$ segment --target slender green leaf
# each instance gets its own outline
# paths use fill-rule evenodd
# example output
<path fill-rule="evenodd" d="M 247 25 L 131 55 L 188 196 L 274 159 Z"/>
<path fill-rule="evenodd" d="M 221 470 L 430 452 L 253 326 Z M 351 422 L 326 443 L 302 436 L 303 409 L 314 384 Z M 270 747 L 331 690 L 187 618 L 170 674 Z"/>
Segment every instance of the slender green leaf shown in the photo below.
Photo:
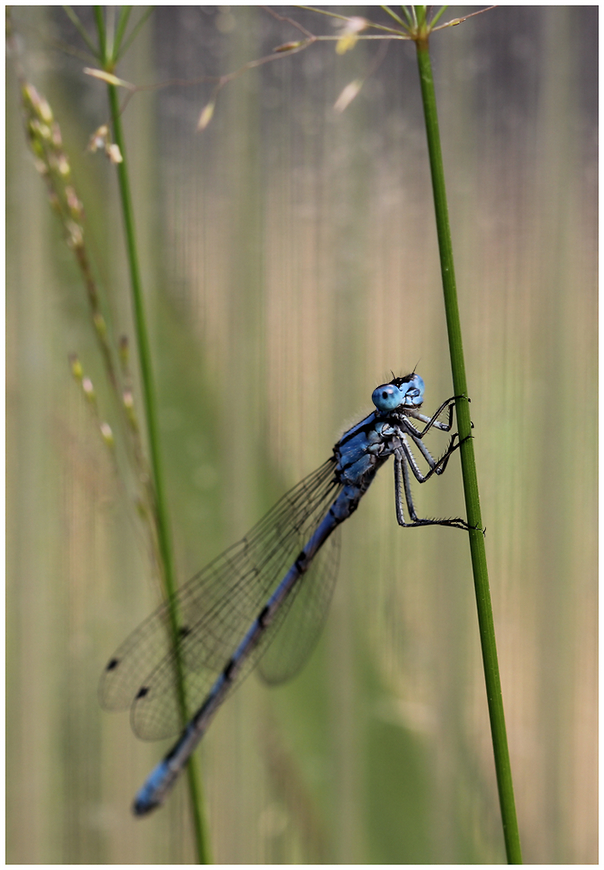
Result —
<path fill-rule="evenodd" d="M 117 27 L 115 37 L 114 54 L 116 61 L 120 54 L 120 48 L 129 19 L 132 10 L 132 6 L 122 6 L 120 9 Z"/>
<path fill-rule="evenodd" d="M 431 28 L 433 28 L 438 21 L 442 16 L 447 9 L 449 7 L 445 5 L 441 7 L 439 11 L 435 14 L 430 23 Z"/>
<path fill-rule="evenodd" d="M 388 6 L 382 5 L 381 8 L 404 28 L 406 26 L 402 19 Z"/>
<path fill-rule="evenodd" d="M 122 57 L 128 49 L 138 34 L 140 30 L 154 11 L 154 7 L 151 6 L 146 9 L 128 37 L 118 54 L 116 60 Z"/>
<path fill-rule="evenodd" d="M 99 48 L 93 42 L 79 18 L 72 8 L 68 6 L 63 6 L 63 10 L 67 16 L 74 25 L 78 31 L 88 47 L 95 57 L 99 58 Z"/>

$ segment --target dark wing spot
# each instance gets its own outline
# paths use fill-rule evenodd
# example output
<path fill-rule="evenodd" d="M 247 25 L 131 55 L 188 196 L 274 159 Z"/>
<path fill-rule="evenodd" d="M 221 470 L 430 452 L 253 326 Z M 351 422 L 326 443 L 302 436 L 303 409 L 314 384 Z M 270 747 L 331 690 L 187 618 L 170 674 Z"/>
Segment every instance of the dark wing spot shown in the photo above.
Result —
<path fill-rule="evenodd" d="M 149 687 L 147 686 L 142 686 L 139 690 L 136 696 L 135 700 L 141 699 L 147 695 L 149 691 Z"/>
<path fill-rule="evenodd" d="M 191 630 L 189 626 L 182 625 L 179 629 L 179 636 L 181 639 L 186 637 L 190 634 Z"/>
<path fill-rule="evenodd" d="M 106 667 L 106 671 L 111 671 L 115 669 L 118 665 L 120 662 L 120 660 L 116 658 L 112 658 L 108 663 Z"/>

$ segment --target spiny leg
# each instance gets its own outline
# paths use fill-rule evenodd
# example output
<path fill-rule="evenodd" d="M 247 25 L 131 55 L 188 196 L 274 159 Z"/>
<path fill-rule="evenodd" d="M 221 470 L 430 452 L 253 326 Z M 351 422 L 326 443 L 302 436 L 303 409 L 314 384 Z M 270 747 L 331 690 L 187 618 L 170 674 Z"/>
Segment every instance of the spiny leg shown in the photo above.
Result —
<path fill-rule="evenodd" d="M 410 459 L 411 464 L 414 469 L 414 474 L 419 483 L 423 483 L 434 474 L 441 475 L 445 470 L 451 456 L 460 446 L 466 439 L 455 442 L 459 437 L 457 432 L 452 435 L 446 450 L 439 459 L 435 460 L 422 440 L 409 433 L 415 444 L 422 454 L 430 468 L 429 474 L 423 475 L 414 461 Z M 407 442 L 407 453 L 409 457 L 413 456 L 411 449 Z M 417 474 L 414 468 L 417 468 Z"/>
<path fill-rule="evenodd" d="M 408 453 L 402 448 L 394 453 L 395 473 L 395 502 L 397 521 L 402 527 L 409 527 L 429 525 L 438 525 L 449 526 L 469 530 L 468 524 L 462 518 L 440 519 L 427 519 L 419 518 L 414 507 L 410 481 L 408 456 L 412 455 L 407 447 Z M 403 491 L 411 522 L 405 521 L 402 495 Z M 418 482 L 424 482 L 434 470 L 433 468 L 430 473 Z"/>
<path fill-rule="evenodd" d="M 455 399 L 453 397 L 444 401 L 434 414 L 430 417 L 414 409 L 407 410 L 405 415 L 407 418 L 411 417 L 424 423 L 425 425 L 421 431 L 409 423 L 410 428 L 414 430 L 419 438 L 423 438 L 431 428 L 435 427 L 443 431 L 450 431 L 452 424 L 454 404 Z M 448 419 L 447 424 L 437 419 L 446 408 L 448 411 Z"/>
<path fill-rule="evenodd" d="M 419 420 L 426 424 L 424 428 L 421 432 L 410 424 L 409 424 L 414 430 L 419 438 L 423 438 L 428 431 L 433 427 L 437 428 L 442 431 L 450 431 L 452 426 L 452 420 L 454 404 L 457 398 L 468 398 L 465 396 L 454 396 L 444 401 L 434 414 L 430 418 L 416 410 L 407 410 L 406 416 Z M 437 419 L 445 409 L 448 409 L 448 422 L 444 423 Z"/>
<path fill-rule="evenodd" d="M 418 465 L 414 455 L 410 447 L 405 434 L 403 434 L 401 445 L 403 451 L 416 479 L 420 483 L 424 483 L 434 474 L 442 474 L 446 468 L 450 457 L 459 447 L 461 442 L 455 443 L 459 433 L 454 433 L 444 454 L 437 460 L 434 459 L 425 445 L 421 440 L 411 433 L 409 434 L 422 454 L 430 469 L 428 473 L 423 474 Z"/>

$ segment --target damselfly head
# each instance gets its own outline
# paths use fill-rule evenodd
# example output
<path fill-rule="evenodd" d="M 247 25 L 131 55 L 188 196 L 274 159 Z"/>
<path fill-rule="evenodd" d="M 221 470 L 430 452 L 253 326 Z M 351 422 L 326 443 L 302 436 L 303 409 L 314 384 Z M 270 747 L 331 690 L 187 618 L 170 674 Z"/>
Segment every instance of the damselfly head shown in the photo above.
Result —
<path fill-rule="evenodd" d="M 425 386 L 422 378 L 416 372 L 401 378 L 394 378 L 392 382 L 377 387 L 372 394 L 372 400 L 378 411 L 385 413 L 392 412 L 400 408 L 408 407 L 419 408 L 423 402 Z"/>

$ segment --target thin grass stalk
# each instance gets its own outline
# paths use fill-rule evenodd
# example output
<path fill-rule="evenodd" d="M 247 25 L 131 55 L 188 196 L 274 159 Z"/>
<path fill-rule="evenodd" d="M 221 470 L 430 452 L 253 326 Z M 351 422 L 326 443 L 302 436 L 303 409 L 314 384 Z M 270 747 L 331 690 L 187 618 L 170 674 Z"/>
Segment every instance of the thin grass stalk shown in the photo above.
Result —
<path fill-rule="evenodd" d="M 506 730 L 489 583 L 475 460 L 471 429 L 469 404 L 466 399 L 467 387 L 448 210 L 435 95 L 430 56 L 428 31 L 425 25 L 425 7 L 416 7 L 420 26 L 416 44 L 432 181 L 446 316 L 454 390 L 456 397 L 456 409 L 461 447 L 461 462 L 468 523 L 472 527 L 469 533 L 472 564 L 493 748 L 507 860 L 511 864 L 522 863 L 521 851 Z"/>
<path fill-rule="evenodd" d="M 173 603 L 176 586 L 167 506 L 163 483 L 163 469 L 157 420 L 156 399 L 149 342 L 134 227 L 133 211 L 128 174 L 128 162 L 121 122 L 117 87 L 107 84 L 113 129 L 113 137 L 123 159 L 117 165 L 118 182 L 126 240 L 126 250 L 129 267 L 134 319 L 137 340 L 144 406 L 153 480 L 154 510 L 160 557 L 160 568 L 169 605 L 170 626 L 176 651 L 176 674 L 179 702 L 183 724 L 188 720 L 188 711 L 182 665 L 178 651 L 178 615 Z M 190 759 L 187 768 L 194 832 L 198 862 L 202 864 L 209 863 L 209 859 L 202 804 L 202 792 L 194 761 Z M 101 7 L 94 7 L 101 54 L 100 61 L 104 72 L 113 73 L 116 59 L 107 50 L 108 43 L 104 17 Z"/>

